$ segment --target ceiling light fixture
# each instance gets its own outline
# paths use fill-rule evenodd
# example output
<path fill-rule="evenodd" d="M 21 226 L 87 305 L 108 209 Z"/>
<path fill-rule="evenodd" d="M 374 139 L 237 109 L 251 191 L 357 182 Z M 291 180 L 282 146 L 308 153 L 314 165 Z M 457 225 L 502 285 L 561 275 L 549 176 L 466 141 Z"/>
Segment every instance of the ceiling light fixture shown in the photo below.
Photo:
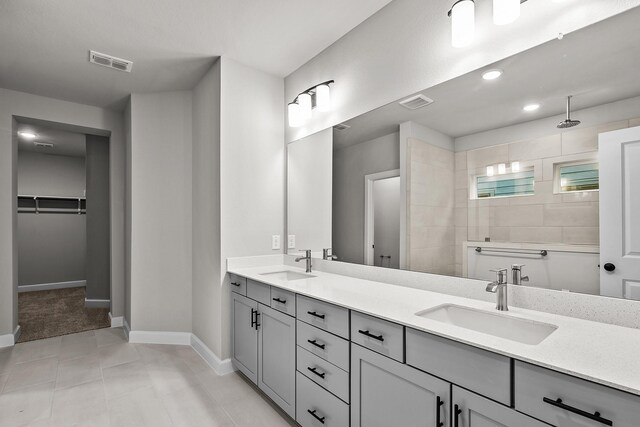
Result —
<path fill-rule="evenodd" d="M 19 130 L 18 135 L 28 140 L 32 140 L 36 138 L 37 136 L 35 133 L 26 131 L 20 131 Z"/>
<path fill-rule="evenodd" d="M 331 101 L 330 84 L 334 83 L 333 79 L 312 87 L 301 93 L 292 102 L 288 104 L 288 122 L 290 127 L 299 127 L 312 117 L 312 111 L 315 107 L 316 111 L 325 112 L 331 110 Z"/>
<path fill-rule="evenodd" d="M 493 0 L 493 21 L 495 25 L 506 25 L 511 23 L 515 21 L 520 15 L 520 6 L 521 0 Z"/>
<path fill-rule="evenodd" d="M 532 104 L 524 105 L 523 110 L 527 112 L 532 112 L 540 108 L 540 104 L 534 103 Z"/>
<path fill-rule="evenodd" d="M 493 69 L 487 71 L 482 74 L 482 78 L 485 80 L 494 80 L 500 77 L 503 73 L 503 71 L 499 69 Z"/>
<path fill-rule="evenodd" d="M 458 0 L 452 7 L 448 14 L 451 19 L 451 25 L 452 31 L 451 35 L 452 39 L 452 45 L 457 48 L 467 46 L 472 43 L 475 36 L 475 5 L 474 0 Z"/>

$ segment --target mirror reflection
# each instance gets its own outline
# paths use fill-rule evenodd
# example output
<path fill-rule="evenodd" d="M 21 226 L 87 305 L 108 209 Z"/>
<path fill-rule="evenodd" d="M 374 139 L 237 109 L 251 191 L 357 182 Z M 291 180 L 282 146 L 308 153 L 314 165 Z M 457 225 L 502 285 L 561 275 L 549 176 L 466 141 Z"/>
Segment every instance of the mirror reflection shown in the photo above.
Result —
<path fill-rule="evenodd" d="M 628 142 L 640 139 L 640 34 L 634 30 L 640 19 L 640 10 L 635 9 L 499 62 L 409 96 L 289 145 L 288 216 L 289 254 L 310 248 L 318 258 L 327 247 L 339 261 L 493 281 L 496 269 L 508 268 L 509 283 L 640 300 L 640 223 L 640 145 Z"/>

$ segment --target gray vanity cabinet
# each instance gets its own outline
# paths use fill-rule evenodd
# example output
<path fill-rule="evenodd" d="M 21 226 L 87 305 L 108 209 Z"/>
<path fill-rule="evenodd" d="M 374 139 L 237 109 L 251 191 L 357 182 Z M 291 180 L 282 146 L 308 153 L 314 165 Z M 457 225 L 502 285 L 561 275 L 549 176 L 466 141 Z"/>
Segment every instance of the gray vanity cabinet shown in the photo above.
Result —
<path fill-rule="evenodd" d="M 387 427 L 391 426 L 414 427 L 427 427 L 448 426 L 450 384 L 437 378 L 401 363 L 352 343 L 351 358 L 351 427 Z"/>
<path fill-rule="evenodd" d="M 257 384 L 258 374 L 258 331 L 255 326 L 255 322 L 258 306 L 257 302 L 246 297 L 236 293 L 232 293 L 232 311 L 231 316 L 233 325 L 232 330 L 232 357 L 235 367 L 253 382 Z"/>
<path fill-rule="evenodd" d="M 295 418 L 295 396 L 296 344 L 295 319 L 272 308 L 259 304 L 258 336 L 258 387 L 289 415 Z"/>
<path fill-rule="evenodd" d="M 476 394 L 453 385 L 452 388 L 452 414 L 451 427 L 548 427 L 548 424 L 542 422 Z"/>

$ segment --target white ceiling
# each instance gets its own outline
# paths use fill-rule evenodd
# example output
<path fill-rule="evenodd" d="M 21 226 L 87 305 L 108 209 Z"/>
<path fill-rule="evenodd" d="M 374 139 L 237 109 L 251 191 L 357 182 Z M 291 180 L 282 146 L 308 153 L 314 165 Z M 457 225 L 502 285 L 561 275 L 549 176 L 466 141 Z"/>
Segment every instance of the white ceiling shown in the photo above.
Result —
<path fill-rule="evenodd" d="M 191 89 L 217 57 L 224 55 L 245 64 L 281 77 L 288 75 L 388 3 L 391 0 L 325 0 L 320 2 L 311 0 L 191 0 L 187 1 L 163 0 L 22 0 L 0 2 L 0 87 L 104 107 L 121 109 L 129 93 Z M 134 61 L 133 72 L 129 74 L 90 64 L 87 59 L 89 49 Z"/>
<path fill-rule="evenodd" d="M 80 157 L 86 157 L 86 136 L 82 133 L 73 132 L 53 126 L 48 126 L 37 121 L 23 118 L 18 118 L 18 132 L 26 131 L 37 134 L 36 140 L 30 140 L 18 135 L 18 151 L 36 152 L 44 154 Z M 54 148 L 40 148 L 35 145 L 34 141 L 50 143 L 54 144 Z"/>
<path fill-rule="evenodd" d="M 568 35 L 561 40 L 555 40 L 481 69 L 420 92 L 436 101 L 430 105 L 411 112 L 395 102 L 345 122 L 352 128 L 345 131 L 334 131 L 334 148 L 338 149 L 397 131 L 401 122 L 414 121 L 453 137 L 457 137 L 557 115 L 564 113 L 567 94 L 574 95 L 572 108 L 578 110 L 640 95 L 640 33 L 637 26 L 640 21 L 640 8 L 636 8 Z M 485 81 L 480 77 L 484 71 L 494 68 L 503 69 L 503 77 L 493 81 Z M 536 102 L 542 107 L 534 113 L 523 113 L 523 105 Z"/>

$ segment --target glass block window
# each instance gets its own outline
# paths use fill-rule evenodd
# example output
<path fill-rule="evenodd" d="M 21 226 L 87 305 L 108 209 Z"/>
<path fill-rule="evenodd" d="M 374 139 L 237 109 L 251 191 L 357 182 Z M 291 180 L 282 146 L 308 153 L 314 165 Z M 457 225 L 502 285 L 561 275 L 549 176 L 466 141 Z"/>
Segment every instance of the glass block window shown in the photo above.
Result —
<path fill-rule="evenodd" d="M 558 165 L 559 186 L 560 192 L 571 192 L 597 190 L 599 189 L 599 167 L 598 163 L 582 163 L 584 164 Z"/>
<path fill-rule="evenodd" d="M 508 197 L 530 195 L 534 195 L 534 171 L 533 169 L 514 173 L 499 174 L 491 176 L 476 176 L 476 199 L 500 197 Z"/>

